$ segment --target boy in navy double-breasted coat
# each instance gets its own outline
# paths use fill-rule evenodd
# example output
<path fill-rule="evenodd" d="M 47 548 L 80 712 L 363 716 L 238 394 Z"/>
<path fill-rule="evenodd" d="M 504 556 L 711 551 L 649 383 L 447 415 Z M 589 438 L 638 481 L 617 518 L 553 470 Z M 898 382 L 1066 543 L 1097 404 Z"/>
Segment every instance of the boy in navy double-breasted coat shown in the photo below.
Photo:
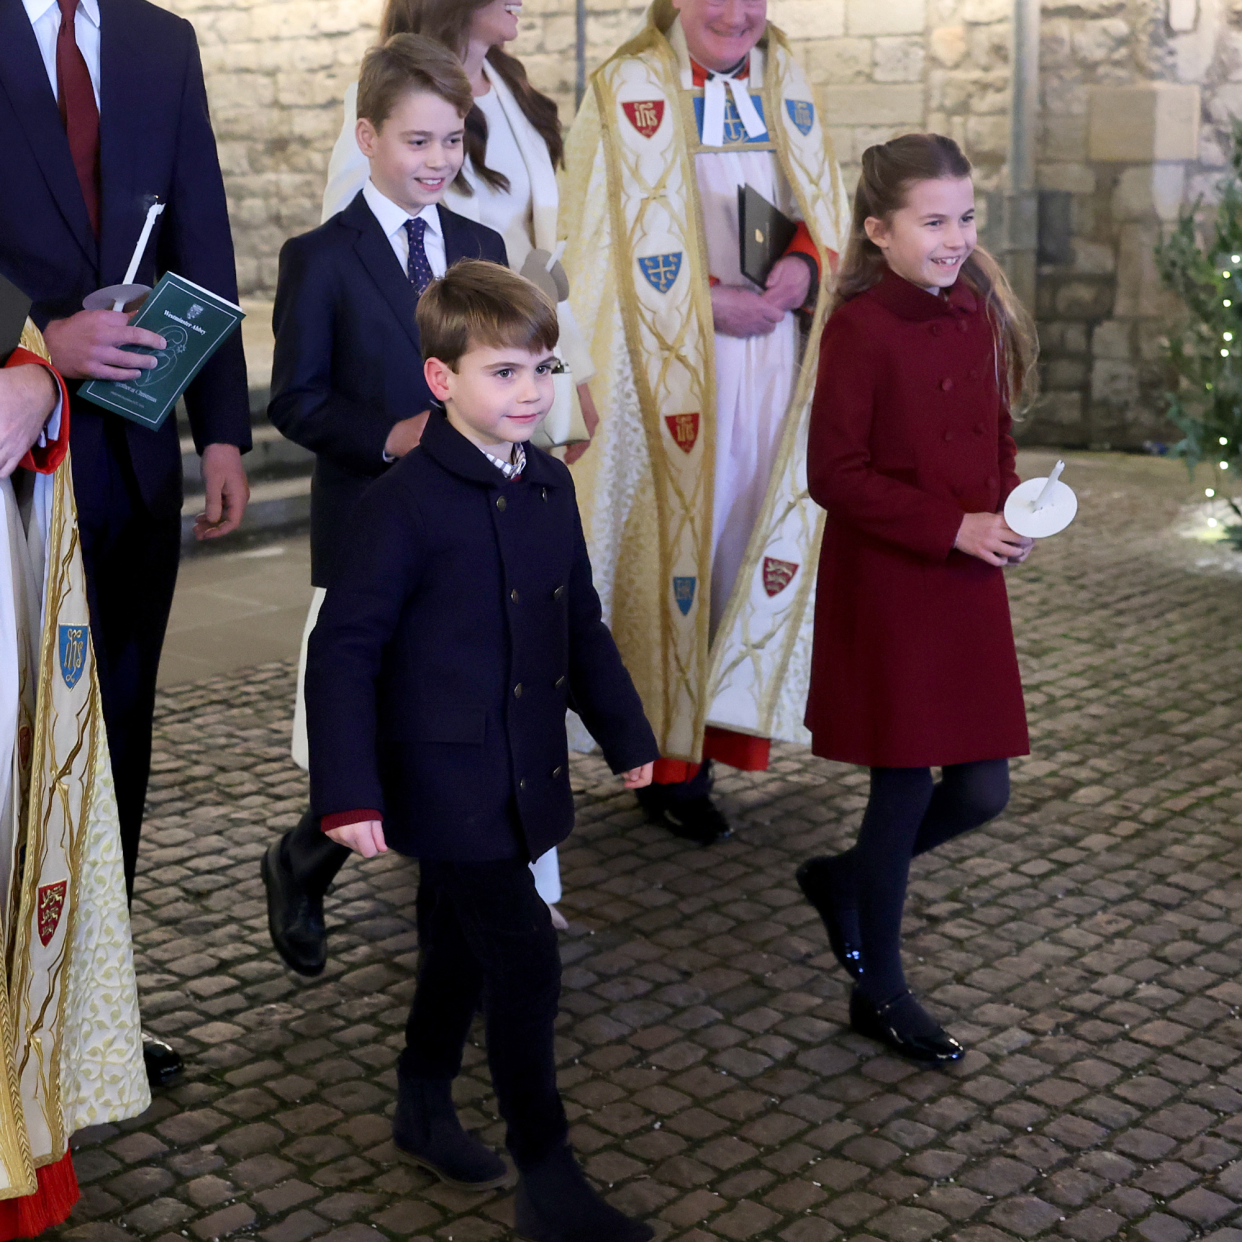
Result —
<path fill-rule="evenodd" d="M 492 1076 L 518 1176 L 517 1232 L 538 1242 L 637 1242 L 651 1231 L 605 1204 L 584 1179 L 568 1147 L 566 1118 L 556 1089 L 553 1035 L 561 975 L 555 932 L 527 864 L 568 836 L 574 822 L 564 725 L 567 706 L 575 708 L 629 788 L 647 784 L 659 748 L 600 611 L 568 469 L 525 443 L 551 404 L 556 312 L 535 286 L 496 264 L 467 260 L 430 287 L 417 308 L 428 386 L 448 412 L 432 414 L 420 444 L 362 496 L 309 646 L 306 683 L 312 810 L 330 837 L 368 857 L 387 848 L 419 858 L 420 973 L 398 1072 L 397 1148 L 457 1186 L 489 1189 L 506 1176 L 500 1157 L 461 1129 L 449 1095 L 474 1012 L 482 998 Z"/>

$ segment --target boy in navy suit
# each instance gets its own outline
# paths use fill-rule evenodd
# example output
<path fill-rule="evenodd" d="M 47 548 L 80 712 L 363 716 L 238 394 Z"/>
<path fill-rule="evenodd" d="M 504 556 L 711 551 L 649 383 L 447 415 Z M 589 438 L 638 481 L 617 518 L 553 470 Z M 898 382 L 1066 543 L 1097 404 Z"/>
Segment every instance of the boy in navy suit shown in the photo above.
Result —
<path fill-rule="evenodd" d="M 316 452 L 311 501 L 312 585 L 316 588 L 305 632 L 310 634 L 350 514 L 365 487 L 417 444 L 432 400 L 423 373 L 415 306 L 426 286 L 460 258 L 484 258 L 504 265 L 507 255 L 500 235 L 439 205 L 464 163 L 464 118 L 474 103 L 470 83 L 456 56 L 441 44 L 404 33 L 366 54 L 359 79 L 357 141 L 370 162 L 370 181 L 342 213 L 283 246 L 274 312 L 275 342 L 270 419 L 287 437 Z M 310 814 L 268 849 L 262 863 L 273 942 L 288 965 L 303 975 L 319 975 L 326 962 L 322 896 L 349 853 L 323 836 Z M 294 730 L 294 758 L 305 768 L 305 724 L 300 679 Z M 305 635 L 300 668 L 305 667 Z"/>
<path fill-rule="evenodd" d="M 526 442 L 552 404 L 557 325 L 554 307 L 534 285 L 496 264 L 466 260 L 429 288 L 417 309 L 428 386 L 446 413 L 432 412 L 418 447 L 368 489 L 356 508 L 309 646 L 306 681 L 312 808 L 327 836 L 369 858 L 389 848 L 420 859 L 418 981 L 399 1064 L 394 1139 L 398 1148 L 454 1186 L 486 1190 L 505 1180 L 504 1162 L 459 1125 L 450 1092 L 475 1010 L 482 999 L 490 1069 L 518 1177 L 516 1231 L 535 1242 L 642 1242 L 653 1231 L 607 1205 L 585 1180 L 568 1145 L 566 1117 L 556 1087 L 553 1035 L 561 978 L 556 934 L 527 864 L 569 835 L 573 817 L 564 712 L 573 705 L 629 789 L 647 786 L 659 747 L 600 612 L 568 468 Z"/>

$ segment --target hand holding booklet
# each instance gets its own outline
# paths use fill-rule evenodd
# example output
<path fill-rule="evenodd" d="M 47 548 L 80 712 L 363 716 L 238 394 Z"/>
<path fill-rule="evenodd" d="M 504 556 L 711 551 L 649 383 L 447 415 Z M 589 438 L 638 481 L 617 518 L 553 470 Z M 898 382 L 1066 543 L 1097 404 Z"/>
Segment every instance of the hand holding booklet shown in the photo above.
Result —
<path fill-rule="evenodd" d="M 160 427 L 196 374 L 245 317 L 240 307 L 169 271 L 160 279 L 132 321 L 132 326 L 145 328 L 165 338 L 164 350 L 128 345 L 128 351 L 156 356 L 158 364 L 131 381 L 92 380 L 81 386 L 79 396 L 153 430 Z"/>

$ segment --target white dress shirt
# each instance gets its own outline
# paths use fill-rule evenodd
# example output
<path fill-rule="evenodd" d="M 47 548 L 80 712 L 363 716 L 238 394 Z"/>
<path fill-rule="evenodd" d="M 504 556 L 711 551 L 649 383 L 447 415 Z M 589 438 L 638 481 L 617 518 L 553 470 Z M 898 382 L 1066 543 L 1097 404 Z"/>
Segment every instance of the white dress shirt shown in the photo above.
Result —
<path fill-rule="evenodd" d="M 446 250 L 438 208 L 434 204 L 426 206 L 414 216 L 388 198 L 368 179 L 363 188 L 364 199 L 379 223 L 399 262 L 403 273 L 408 273 L 409 239 L 405 226 L 407 220 L 421 218 L 426 222 L 423 242 L 430 269 L 436 278 L 444 277 L 447 267 Z"/>
<path fill-rule="evenodd" d="M 34 31 L 54 95 L 58 97 L 58 81 L 56 67 L 56 44 L 61 21 L 61 14 L 57 0 L 23 0 L 25 9 Z M 94 91 L 97 108 L 100 107 L 100 13 L 98 0 L 78 0 L 75 15 L 75 39 L 86 63 Z"/>

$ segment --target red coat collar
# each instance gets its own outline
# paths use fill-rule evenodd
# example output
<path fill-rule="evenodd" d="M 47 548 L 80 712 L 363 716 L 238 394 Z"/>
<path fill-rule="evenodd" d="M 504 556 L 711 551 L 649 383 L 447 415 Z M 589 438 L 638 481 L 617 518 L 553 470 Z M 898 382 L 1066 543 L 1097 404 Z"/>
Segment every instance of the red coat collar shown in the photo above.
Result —
<path fill-rule="evenodd" d="M 947 295 L 934 295 L 908 281 L 886 268 L 883 279 L 868 291 L 888 309 L 901 318 L 916 321 L 923 321 L 957 314 L 978 312 L 978 299 L 960 278 L 948 289 Z"/>

